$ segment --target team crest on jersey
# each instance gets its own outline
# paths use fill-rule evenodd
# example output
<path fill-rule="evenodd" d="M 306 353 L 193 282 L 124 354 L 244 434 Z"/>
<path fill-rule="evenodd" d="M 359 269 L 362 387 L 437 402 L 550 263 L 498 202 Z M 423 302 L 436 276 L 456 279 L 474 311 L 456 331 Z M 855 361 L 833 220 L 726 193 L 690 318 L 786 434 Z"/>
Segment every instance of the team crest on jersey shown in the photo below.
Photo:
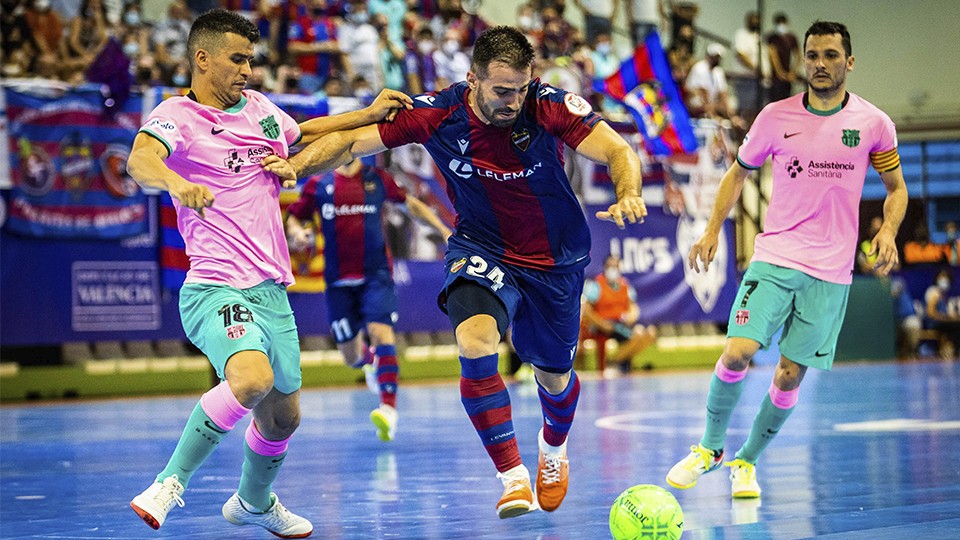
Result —
<path fill-rule="evenodd" d="M 274 115 L 271 115 L 259 121 L 261 127 L 265 136 L 275 140 L 279 137 L 280 129 Z"/>
<path fill-rule="evenodd" d="M 564 102 L 570 113 L 579 116 L 585 116 L 591 112 L 592 112 L 592 107 L 586 100 L 578 95 L 571 93 L 567 93 L 564 97 Z"/>
<path fill-rule="evenodd" d="M 517 146 L 520 150 L 525 152 L 528 148 L 531 141 L 531 137 L 529 132 L 526 128 L 519 132 L 513 132 L 511 135 L 513 144 Z"/>
<path fill-rule="evenodd" d="M 376 187 L 375 183 L 373 182 L 363 182 L 363 187 L 365 191 L 369 193 L 375 191 Z"/>
<path fill-rule="evenodd" d="M 737 309 L 735 316 L 735 323 L 741 327 L 749 322 L 750 314 L 749 310 L 745 309 Z"/>
<path fill-rule="evenodd" d="M 465 258 L 461 258 L 452 265 L 450 271 L 452 273 L 457 273 L 465 264 L 467 259 Z"/>
<path fill-rule="evenodd" d="M 860 142 L 860 130 L 844 129 L 842 136 L 842 140 L 843 144 L 847 146 L 852 148 L 858 146 Z"/>
<path fill-rule="evenodd" d="M 226 335 L 229 339 L 234 340 L 242 338 L 246 334 L 245 328 L 243 324 L 236 324 L 225 329 Z"/>

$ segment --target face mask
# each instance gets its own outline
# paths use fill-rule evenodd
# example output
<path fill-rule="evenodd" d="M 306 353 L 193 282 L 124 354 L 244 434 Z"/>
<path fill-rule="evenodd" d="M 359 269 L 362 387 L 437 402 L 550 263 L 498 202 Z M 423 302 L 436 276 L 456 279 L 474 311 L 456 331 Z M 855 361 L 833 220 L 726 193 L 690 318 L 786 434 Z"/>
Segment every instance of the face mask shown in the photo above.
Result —
<path fill-rule="evenodd" d="M 947 239 L 951 242 L 955 241 L 958 237 L 958 234 L 956 230 L 952 231 L 948 231 L 946 234 Z"/>
<path fill-rule="evenodd" d="M 610 43 L 603 42 L 605 43 L 599 43 L 596 47 L 596 51 L 601 54 L 606 55 L 611 52 L 611 47 Z"/>
<path fill-rule="evenodd" d="M 526 30 L 531 30 L 534 26 L 534 22 L 532 17 L 528 16 L 522 16 L 518 18 L 518 25 L 521 29 Z"/>
<path fill-rule="evenodd" d="M 949 279 L 947 278 L 939 278 L 937 281 L 937 286 L 941 289 L 945 291 L 949 289 L 951 284 Z"/>
<path fill-rule="evenodd" d="M 606 268 L 604 271 L 605 278 L 609 281 L 613 282 L 618 280 L 621 276 L 620 271 L 615 268 Z"/>
<path fill-rule="evenodd" d="M 363 24 L 368 22 L 369 18 L 369 14 L 366 12 L 358 12 L 352 14 L 348 16 L 348 19 L 355 24 Z"/>
<path fill-rule="evenodd" d="M 47 11 L 50 7 L 51 4 L 49 0 L 39 0 L 34 3 L 35 9 L 39 11 Z"/>
<path fill-rule="evenodd" d="M 185 74 L 178 74 L 173 75 L 172 79 L 172 83 L 177 87 L 186 87 L 189 81 L 189 77 Z"/>
<path fill-rule="evenodd" d="M 433 43 L 429 41 L 423 41 L 418 44 L 418 51 L 423 55 L 427 55 L 433 52 L 434 48 L 435 48 Z"/>
<path fill-rule="evenodd" d="M 459 45 L 456 41 L 452 40 L 448 40 L 443 43 L 443 51 L 448 55 L 452 55 L 459 50 Z"/>
<path fill-rule="evenodd" d="M 789 30 L 789 27 L 785 24 L 779 24 L 776 26 L 776 30 L 778 34 L 783 35 L 787 34 Z"/>
<path fill-rule="evenodd" d="M 140 16 L 139 12 L 135 11 L 128 11 L 124 16 L 124 22 L 129 26 L 138 26 L 140 23 Z"/>
<path fill-rule="evenodd" d="M 125 55 L 132 58 L 136 56 L 139 52 L 139 46 L 137 42 L 128 42 L 123 45 L 123 51 Z"/>

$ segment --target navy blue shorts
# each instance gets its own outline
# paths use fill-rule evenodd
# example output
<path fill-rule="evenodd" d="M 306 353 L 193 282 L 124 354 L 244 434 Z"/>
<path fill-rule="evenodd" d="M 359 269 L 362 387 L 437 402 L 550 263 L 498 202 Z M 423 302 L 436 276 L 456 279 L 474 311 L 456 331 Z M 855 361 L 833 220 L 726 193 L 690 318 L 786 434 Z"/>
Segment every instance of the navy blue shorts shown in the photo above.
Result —
<path fill-rule="evenodd" d="M 364 283 L 357 285 L 329 287 L 325 293 L 331 330 L 336 342 L 341 343 L 350 341 L 369 323 L 373 322 L 393 325 L 397 319 L 398 302 L 392 278 L 386 275 L 379 275 L 375 277 L 368 277 Z"/>
<path fill-rule="evenodd" d="M 522 360 L 548 372 L 563 373 L 571 369 L 576 351 L 579 330 L 581 297 L 584 280 L 583 269 L 567 273 L 549 272 L 504 264 L 496 258 L 467 247 L 451 246 L 445 257 L 446 279 L 438 299 L 441 309 L 446 310 L 446 293 L 450 286 L 459 279 L 471 280 L 487 288 L 503 303 L 512 322 L 514 347 Z"/>

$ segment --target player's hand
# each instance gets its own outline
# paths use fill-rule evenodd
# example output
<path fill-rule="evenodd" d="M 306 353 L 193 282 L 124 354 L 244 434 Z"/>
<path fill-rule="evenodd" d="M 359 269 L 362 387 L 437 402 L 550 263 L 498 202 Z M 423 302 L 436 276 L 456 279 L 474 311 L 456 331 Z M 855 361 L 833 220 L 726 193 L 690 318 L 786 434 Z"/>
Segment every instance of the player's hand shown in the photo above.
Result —
<path fill-rule="evenodd" d="M 204 219 L 204 208 L 211 207 L 214 203 L 214 196 L 208 187 L 203 185 L 192 183 L 183 179 L 183 181 L 169 189 L 170 195 L 178 200 L 182 206 L 196 210 L 200 217 Z"/>
<path fill-rule="evenodd" d="M 402 92 L 384 88 L 367 109 L 371 114 L 375 122 L 383 120 L 392 121 L 401 109 L 413 109 L 413 99 Z"/>
<path fill-rule="evenodd" d="M 623 197 L 614 204 L 609 207 L 607 211 L 599 211 L 595 214 L 598 219 L 614 222 L 621 229 L 625 229 L 625 221 L 632 223 L 642 223 L 647 214 L 647 210 L 643 199 L 638 195 L 631 194 Z"/>
<path fill-rule="evenodd" d="M 700 270 L 698 260 L 703 262 L 703 269 L 705 273 L 709 269 L 710 264 L 716 256 L 719 242 L 717 234 L 705 232 L 697 242 L 691 247 L 688 258 L 690 268 L 699 274 Z"/>
<path fill-rule="evenodd" d="M 895 233 L 881 226 L 880 232 L 871 240 L 871 251 L 868 255 L 868 257 L 876 255 L 877 259 L 873 267 L 877 275 L 884 276 L 888 274 L 898 263 L 898 252 L 895 243 Z"/>
<path fill-rule="evenodd" d="M 307 252 L 313 245 L 310 231 L 306 228 L 302 228 L 289 234 L 289 244 L 292 251 L 297 252 Z"/>
<path fill-rule="evenodd" d="M 296 187 L 297 181 L 297 174 L 289 162 L 274 154 L 272 154 L 265 157 L 261 162 L 262 168 L 268 172 L 275 174 L 278 178 L 283 188 L 292 188 Z"/>

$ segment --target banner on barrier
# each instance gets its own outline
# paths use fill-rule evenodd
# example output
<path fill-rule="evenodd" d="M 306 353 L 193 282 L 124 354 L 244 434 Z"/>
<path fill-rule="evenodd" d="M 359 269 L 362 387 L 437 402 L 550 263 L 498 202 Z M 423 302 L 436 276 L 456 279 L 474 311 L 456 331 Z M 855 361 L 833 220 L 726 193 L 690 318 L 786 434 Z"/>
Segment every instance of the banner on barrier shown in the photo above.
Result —
<path fill-rule="evenodd" d="M 11 188 L 6 228 L 16 233 L 40 237 L 111 239 L 127 237 L 145 232 L 147 228 L 147 198 L 136 183 L 126 173 L 126 161 L 140 122 L 142 100 L 132 96 L 116 115 L 104 116 L 103 97 L 98 90 L 86 87 L 71 89 L 51 95 L 27 92 L 18 88 L 4 88 L 7 110 Z"/>

